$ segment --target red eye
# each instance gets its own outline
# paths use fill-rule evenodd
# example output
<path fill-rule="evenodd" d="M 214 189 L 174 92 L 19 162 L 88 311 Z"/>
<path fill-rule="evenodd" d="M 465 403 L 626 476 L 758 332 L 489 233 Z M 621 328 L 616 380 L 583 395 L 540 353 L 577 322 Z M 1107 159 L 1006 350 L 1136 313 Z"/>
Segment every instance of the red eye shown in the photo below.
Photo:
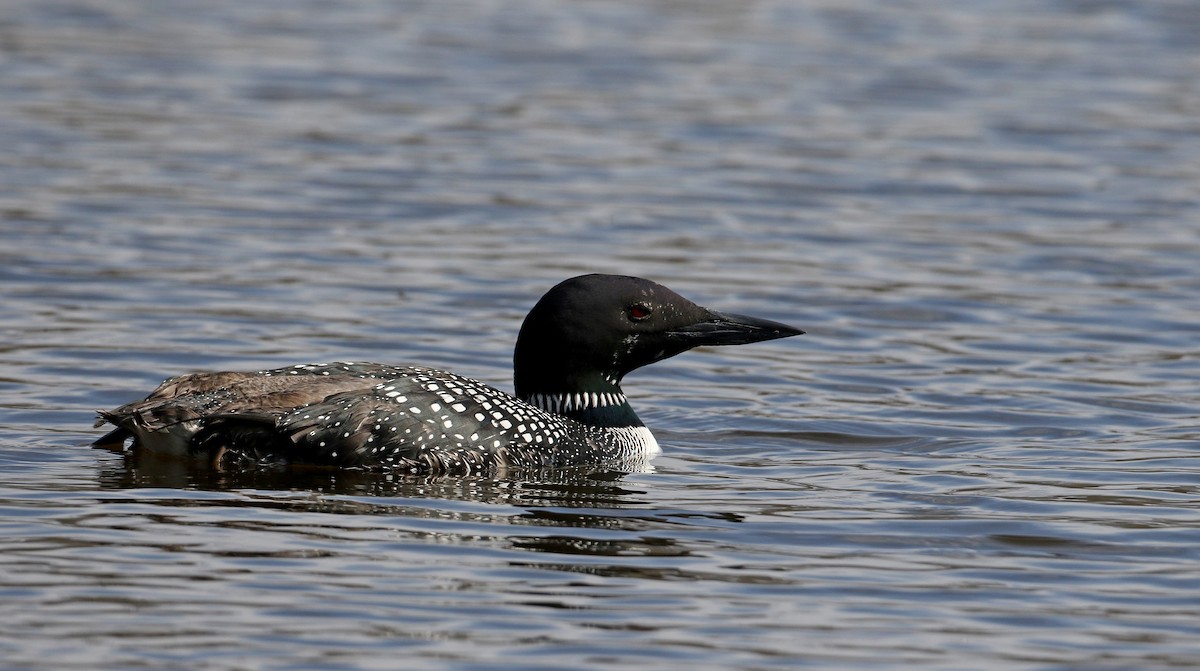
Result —
<path fill-rule="evenodd" d="M 628 310 L 630 318 L 635 321 L 641 321 L 646 319 L 651 316 L 652 311 L 650 307 L 642 303 L 638 303 L 630 306 Z"/>

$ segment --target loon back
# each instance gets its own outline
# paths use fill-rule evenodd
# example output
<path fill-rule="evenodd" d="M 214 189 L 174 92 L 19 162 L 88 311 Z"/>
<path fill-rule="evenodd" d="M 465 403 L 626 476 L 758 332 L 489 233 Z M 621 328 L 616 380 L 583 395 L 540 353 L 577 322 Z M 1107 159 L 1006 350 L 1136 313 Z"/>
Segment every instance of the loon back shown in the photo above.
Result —
<path fill-rule="evenodd" d="M 619 385 L 625 373 L 700 345 L 739 344 L 792 336 L 803 332 L 781 323 L 708 310 L 651 281 L 624 276 L 586 275 L 562 282 L 547 293 L 530 312 L 521 328 L 513 360 L 517 398 L 476 380 L 432 368 L 362 363 L 310 364 L 257 372 L 196 373 L 168 379 L 146 398 L 100 414 L 97 426 L 107 422 L 118 427 L 95 442 L 101 446 L 122 446 L 132 436 L 135 448 L 198 457 L 222 469 L 293 463 L 392 469 L 424 474 L 474 474 L 506 469 L 545 469 L 587 465 L 623 470 L 642 470 L 660 450 L 651 433 L 633 411 Z"/>

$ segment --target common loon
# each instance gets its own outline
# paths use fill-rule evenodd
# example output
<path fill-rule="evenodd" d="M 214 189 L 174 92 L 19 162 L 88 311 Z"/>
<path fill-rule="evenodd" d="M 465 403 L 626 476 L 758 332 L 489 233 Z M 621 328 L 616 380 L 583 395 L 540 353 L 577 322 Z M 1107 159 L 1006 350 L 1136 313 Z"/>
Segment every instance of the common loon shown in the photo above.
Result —
<path fill-rule="evenodd" d="M 194 456 L 222 470 L 274 464 L 305 464 L 397 470 L 419 474 L 469 475 L 516 469 L 549 469 L 586 465 L 638 471 L 661 451 L 653 436 L 635 414 L 620 386 L 628 372 L 698 346 L 742 344 L 800 335 L 804 331 L 770 320 L 716 312 L 695 304 L 662 285 L 636 277 L 594 274 L 565 280 L 546 293 L 527 315 L 518 335 L 514 357 L 515 397 L 478 381 L 433 368 L 362 363 L 306 364 L 264 371 L 194 373 L 167 379 L 146 398 L 99 414 L 96 427 L 108 422 L 118 427 L 95 442 L 97 446 L 122 447 L 131 436 L 136 449 Z"/>

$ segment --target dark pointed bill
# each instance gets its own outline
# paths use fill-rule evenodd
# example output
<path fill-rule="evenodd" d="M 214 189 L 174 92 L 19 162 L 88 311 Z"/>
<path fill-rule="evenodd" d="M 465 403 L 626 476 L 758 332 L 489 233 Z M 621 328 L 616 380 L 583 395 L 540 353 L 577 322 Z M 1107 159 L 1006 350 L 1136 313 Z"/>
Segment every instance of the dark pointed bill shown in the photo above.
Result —
<path fill-rule="evenodd" d="M 726 314 L 710 311 L 707 319 L 670 330 L 667 335 L 687 342 L 690 347 L 709 345 L 737 345 L 783 338 L 803 334 L 804 331 L 782 323 L 744 315 Z"/>

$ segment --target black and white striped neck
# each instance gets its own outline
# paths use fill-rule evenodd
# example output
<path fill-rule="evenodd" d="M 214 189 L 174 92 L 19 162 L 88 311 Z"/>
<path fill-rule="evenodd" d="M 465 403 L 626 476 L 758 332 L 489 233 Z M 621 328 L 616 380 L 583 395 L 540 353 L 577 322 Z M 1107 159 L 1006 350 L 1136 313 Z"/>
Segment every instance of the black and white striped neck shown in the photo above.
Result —
<path fill-rule="evenodd" d="M 546 411 L 558 414 L 565 414 L 588 410 L 608 408 L 627 404 L 627 397 L 621 392 L 576 392 L 555 394 L 533 393 L 526 401 Z"/>
<path fill-rule="evenodd" d="M 603 391 L 538 392 L 521 396 L 523 400 L 545 411 L 566 417 L 590 426 L 601 427 L 635 427 L 644 425 L 629 404 L 626 395 L 617 387 L 613 386 Z"/>

